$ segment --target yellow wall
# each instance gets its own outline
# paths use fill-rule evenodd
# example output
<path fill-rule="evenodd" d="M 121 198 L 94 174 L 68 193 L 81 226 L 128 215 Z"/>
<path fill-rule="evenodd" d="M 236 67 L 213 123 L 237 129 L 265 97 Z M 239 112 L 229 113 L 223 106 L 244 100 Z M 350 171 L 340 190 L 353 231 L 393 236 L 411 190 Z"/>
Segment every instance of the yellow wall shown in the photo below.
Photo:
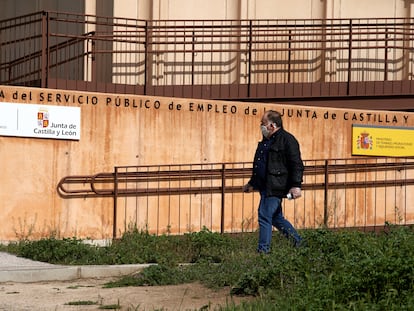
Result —
<path fill-rule="evenodd" d="M 187 99 L 105 94 L 17 87 L 0 86 L 0 102 L 9 102 L 81 107 L 81 139 L 77 141 L 17 137 L 0 137 L 0 167 L 2 182 L 0 189 L 0 240 L 12 240 L 28 235 L 32 238 L 47 236 L 54 232 L 61 236 L 73 236 L 99 239 L 112 237 L 112 200 L 107 198 L 67 200 L 60 198 L 55 188 L 61 178 L 70 175 L 86 175 L 113 171 L 113 167 L 119 165 L 134 165 L 233 162 L 251 161 L 260 135 L 259 127 L 261 115 L 265 109 L 276 109 L 285 113 L 284 120 L 285 128 L 297 137 L 301 145 L 304 159 L 351 158 L 352 123 L 409 127 L 414 127 L 414 114 L 402 112 L 365 111 L 295 106 L 288 105 L 195 100 Z M 56 102 L 57 94 L 61 95 L 61 102 Z"/>
<path fill-rule="evenodd" d="M 150 20 L 164 20 L 185 19 L 189 20 L 212 19 L 305 19 L 342 18 L 372 18 L 413 17 L 413 3 L 406 0 L 295 0 L 288 1 L 282 0 L 212 0 L 208 1 L 202 0 L 126 0 L 118 1 L 114 0 L 62 1 L 38 0 L 29 1 L 25 0 L 4 0 L 2 4 L 2 10 L 0 14 L 0 20 L 43 10 L 47 10 L 85 14 L 132 18 Z"/>
<path fill-rule="evenodd" d="M 405 0 L 312 0 L 293 0 L 289 1 L 281 0 L 212 0 L 208 1 L 200 0 L 194 0 L 190 1 L 182 0 L 126 0 L 122 1 L 114 1 L 114 17 L 124 17 L 160 20 L 174 20 L 185 19 L 189 20 L 208 19 L 305 19 L 342 18 L 361 18 L 376 17 L 380 18 L 389 17 L 412 17 L 412 4 Z"/>
<path fill-rule="evenodd" d="M 126 0 L 124 1 L 114 1 L 114 9 L 118 17 L 128 16 L 134 18 L 144 18 L 138 16 L 145 16 L 148 9 L 152 12 L 152 19 L 156 20 L 161 19 L 261 19 L 312 19 L 333 18 L 404 17 L 412 17 L 412 4 L 405 0 L 314 0 L 293 0 L 289 1 L 281 0 L 211 0 L 207 2 L 202 0 L 195 0 L 191 1 L 181 0 Z M 140 5 L 143 9 L 137 10 Z"/>

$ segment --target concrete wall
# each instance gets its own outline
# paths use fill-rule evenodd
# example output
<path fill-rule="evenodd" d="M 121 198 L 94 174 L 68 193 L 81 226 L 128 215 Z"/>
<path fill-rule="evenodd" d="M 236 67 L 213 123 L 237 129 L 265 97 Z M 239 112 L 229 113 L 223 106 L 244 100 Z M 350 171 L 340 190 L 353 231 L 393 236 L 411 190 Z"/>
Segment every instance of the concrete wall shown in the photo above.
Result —
<path fill-rule="evenodd" d="M 102 11 L 113 12 L 114 17 L 124 17 L 151 20 L 167 19 L 171 20 L 176 19 L 288 19 L 294 19 L 345 18 L 357 18 L 412 17 L 413 11 L 413 1 L 401 0 L 294 0 L 289 1 L 281 0 L 212 0 L 208 1 L 200 0 L 124 0 L 120 1 L 110 0 L 99 0 L 93 1 L 75 0 L 71 1 L 61 0 L 50 1 L 46 0 L 0 0 L 1 10 L 0 19 L 8 18 L 43 10 L 55 10 L 65 12 L 85 13 L 99 16 Z"/>
<path fill-rule="evenodd" d="M 23 0 L 0 0 L 0 7 L 2 8 L 0 11 L 0 19 L 5 19 L 28 14 L 36 12 L 45 10 L 76 13 L 81 13 L 81 14 L 85 12 L 85 0 L 73 0 L 69 1 L 63 0 L 29 0 L 31 1 Z"/>
<path fill-rule="evenodd" d="M 56 185 L 62 177 L 70 175 L 85 175 L 103 172 L 112 172 L 115 165 L 138 165 L 192 163 L 235 162 L 251 161 L 256 143 L 260 139 L 259 122 L 264 109 L 278 109 L 284 113 L 285 127 L 299 138 L 304 159 L 346 158 L 351 156 L 351 127 L 352 123 L 363 124 L 400 126 L 414 126 L 414 114 L 398 112 L 346 110 L 340 109 L 307 107 L 285 104 L 238 103 L 187 99 L 84 93 L 60 90 L 36 89 L 0 86 L 0 102 L 9 102 L 72 106 L 81 106 L 81 140 L 77 141 L 8 137 L 0 137 L 0 170 L 2 174 L 2 186 L 0 190 L 0 240 L 12 240 L 25 237 L 38 238 L 55 232 L 60 236 L 73 236 L 100 239 L 112 236 L 112 202 L 108 199 L 88 199 L 64 200 L 57 194 Z M 165 0 L 46 1 L 0 0 L 2 19 L 42 10 L 52 10 L 151 20 L 166 19 L 254 19 L 411 17 L 413 13 L 411 1 L 402 0 L 294 0 L 290 1 L 274 0 L 221 0 L 203 1 Z M 111 71 L 117 56 L 101 60 L 102 66 L 97 69 Z M 56 94 L 66 95 L 69 101 L 56 101 Z M 97 30 L 91 27 L 84 32 Z M 97 104 L 91 104 L 93 97 Z"/>
<path fill-rule="evenodd" d="M 390 17 L 412 17 L 412 9 L 413 5 L 410 1 L 402 0 L 295 0 L 288 1 L 282 0 L 213 0 L 209 1 L 197 0 L 192 1 L 180 0 L 128 0 L 126 1 L 114 1 L 115 16 L 120 17 L 127 17 L 160 20 L 165 19 L 169 20 L 180 19 L 297 19 L 349 18 Z"/>
<path fill-rule="evenodd" d="M 0 13 L 0 18 L 6 18 L 43 10 L 89 14 L 85 18 L 87 22 L 69 25 L 50 22 L 50 32 L 61 32 L 79 35 L 95 31 L 104 37 L 109 33 L 132 33 L 138 29 L 142 31 L 146 21 L 167 20 L 166 25 L 173 29 L 175 24 L 172 20 L 203 20 L 206 25 L 223 20 L 232 20 L 234 24 L 247 19 L 261 20 L 262 25 L 272 25 L 275 19 L 321 19 L 378 18 L 380 23 L 382 18 L 403 17 L 412 17 L 413 4 L 406 0 L 292 0 L 287 2 L 280 0 L 214 0 L 210 1 L 160 0 L 148 0 L 48 1 L 44 0 L 28 1 L 14 1 L 0 0 L 3 9 Z M 198 49 L 205 49 L 205 52 L 189 53 L 165 53 L 174 49 L 189 51 L 193 48 L 190 31 L 182 43 L 177 43 L 175 38 L 167 39 L 165 45 L 151 45 L 154 50 L 162 50 L 149 59 L 144 59 L 145 45 L 120 38 L 113 41 L 95 40 L 92 48 L 92 41 L 86 41 L 71 49 L 79 52 L 96 50 L 101 52 L 94 54 L 95 67 L 92 63 L 92 57 L 85 57 L 84 62 L 70 63 L 67 70 L 53 69 L 48 77 L 53 78 L 95 80 L 99 82 L 134 85 L 144 85 L 145 76 L 137 74 L 145 70 L 144 65 L 151 69 L 147 79 L 152 79 L 151 85 L 176 85 L 194 83 L 230 84 L 236 82 L 248 83 L 246 74 L 249 69 L 244 62 L 244 56 L 234 52 L 216 53 L 208 52 L 213 47 L 208 38 L 205 45 L 199 42 L 194 46 Z M 299 40 L 292 45 L 300 50 L 290 53 L 281 51 L 273 54 L 267 51 L 254 52 L 252 56 L 258 63 L 251 68 L 254 72 L 263 72 L 252 77 L 251 83 L 272 83 L 285 82 L 286 78 L 283 71 L 288 59 L 294 73 L 289 77 L 291 82 L 313 82 L 323 80 L 335 82 L 345 82 L 348 78 L 343 67 L 348 61 L 347 50 L 337 49 L 336 44 L 323 53 L 318 49 L 324 49 L 323 36 L 315 34 L 314 37 L 304 39 L 319 42 L 310 47 L 308 42 L 301 45 L 301 38 L 294 34 L 294 40 Z M 387 59 L 387 80 L 408 79 L 410 74 L 409 64 L 411 57 L 409 46 L 401 47 L 401 35 L 392 34 L 388 40 L 396 45 L 387 49 L 376 49 L 366 50 L 363 43 L 353 43 L 361 47 L 354 50 L 352 57 L 353 61 L 352 80 L 376 81 L 384 79 L 385 71 L 381 58 Z M 13 52 L 2 52 L 0 56 L 2 62 L 13 60 L 28 55 L 23 41 L 12 48 Z M 213 49 L 235 50 L 246 47 L 237 43 L 238 34 L 236 30 L 225 30 L 219 35 L 234 37 L 234 43 L 224 43 L 220 45 L 214 45 Z M 214 74 L 201 77 L 176 73 L 187 72 L 194 63 L 196 71 L 211 70 Z M 385 45 L 386 34 L 380 35 L 376 34 L 369 38 L 359 34 L 358 39 L 375 41 L 380 45 Z M 6 41 L 21 34 L 26 35 L 28 30 L 24 27 L 9 35 L 7 31 L 2 32 L 2 40 Z M 288 49 L 287 41 L 280 43 L 262 43 L 263 47 Z M 116 26 L 105 25 L 105 18 L 117 17 Z M 41 44 L 40 38 L 36 43 L 28 43 L 35 50 L 39 51 Z M 208 63 L 209 59 L 215 65 L 207 69 L 202 66 L 196 67 L 200 63 Z M 48 43 L 53 46 L 65 39 L 55 37 Z M 63 49 L 58 58 L 70 57 L 70 51 Z M 14 68 L 12 76 L 20 75 L 26 69 Z M 30 36 L 40 35 L 41 29 L 30 29 Z M 102 23 L 95 24 L 95 15 L 100 16 Z M 331 68 L 329 75 L 324 73 L 324 68 Z M 77 72 L 71 72 L 70 68 L 78 67 Z M 268 41 L 274 40 L 270 31 Z M 3 78 L 3 82 L 8 78 L 5 73 Z M 255 45 L 254 48 L 263 48 Z"/>
<path fill-rule="evenodd" d="M 64 106 L 77 106 L 81 108 L 81 137 L 80 141 L 0 136 L 0 167 L 2 182 L 0 189 L 0 240 L 11 240 L 28 236 L 35 239 L 55 232 L 60 236 L 73 236 L 99 239 L 112 237 L 112 200 L 107 198 L 66 200 L 58 195 L 56 188 L 60 178 L 71 175 L 90 175 L 102 172 L 112 172 L 115 165 L 137 165 L 230 162 L 251 162 L 257 142 L 261 137 L 259 128 L 261 115 L 265 109 L 277 109 L 284 113 L 284 127 L 294 134 L 300 142 L 304 159 L 347 158 L 351 156 L 351 124 L 364 124 L 414 127 L 414 113 L 375 111 L 365 111 L 269 104 L 195 100 L 189 99 L 135 96 L 121 96 L 110 94 L 84 93 L 70 91 L 0 86 L 0 102 L 31 103 Z"/>

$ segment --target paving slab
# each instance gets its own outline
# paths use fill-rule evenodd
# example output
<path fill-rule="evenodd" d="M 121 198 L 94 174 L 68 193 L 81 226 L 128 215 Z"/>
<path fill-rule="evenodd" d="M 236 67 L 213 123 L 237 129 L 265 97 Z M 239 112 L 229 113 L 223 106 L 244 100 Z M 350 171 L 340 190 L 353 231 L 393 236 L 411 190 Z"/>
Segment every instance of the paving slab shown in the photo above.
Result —
<path fill-rule="evenodd" d="M 72 280 L 82 278 L 97 278 L 121 276 L 138 272 L 151 264 L 136 264 L 114 265 L 83 265 L 81 266 L 57 265 L 41 262 L 19 257 L 5 252 L 0 252 L 0 282 L 29 282 L 52 281 L 59 281 Z"/>

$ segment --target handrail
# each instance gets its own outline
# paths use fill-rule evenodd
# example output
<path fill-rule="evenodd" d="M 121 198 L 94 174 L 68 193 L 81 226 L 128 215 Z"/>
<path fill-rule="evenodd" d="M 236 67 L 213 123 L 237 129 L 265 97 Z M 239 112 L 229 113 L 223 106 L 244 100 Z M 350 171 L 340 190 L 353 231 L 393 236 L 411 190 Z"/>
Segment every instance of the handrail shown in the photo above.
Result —
<path fill-rule="evenodd" d="M 65 48 L 69 48 L 72 46 L 91 39 L 96 32 L 93 31 L 82 34 L 81 36 L 64 36 L 69 38 L 69 39 L 58 43 L 49 47 L 48 50 L 49 55 L 53 53 L 59 52 Z M 0 63 L 0 70 L 7 70 L 10 74 L 14 68 L 21 65 L 41 58 L 43 51 L 41 48 L 39 50 L 23 56 L 22 57 L 13 59 L 8 62 Z M 69 57 L 64 60 L 50 64 L 49 69 L 53 68 L 58 66 L 84 57 L 91 54 L 91 52 L 81 52 L 74 56 Z M 37 74 L 40 74 L 42 68 L 38 68 L 30 69 L 30 71 L 22 72 L 18 75 L 9 78 L 8 83 L 12 83 L 12 81 L 18 81 L 22 78 L 30 76 Z M 32 39 L 41 38 L 40 34 L 39 36 L 32 36 Z M 3 46 L 9 42 L 2 42 Z"/>
<path fill-rule="evenodd" d="M 150 171 L 117 172 L 117 185 L 118 196 L 142 196 L 165 195 L 185 193 L 194 193 L 213 192 L 217 193 L 221 191 L 221 186 L 185 187 L 156 187 L 150 188 L 146 187 L 130 189 L 128 188 L 122 188 L 122 184 L 132 183 L 137 184 L 141 183 L 146 184 L 154 183 L 158 184 L 164 182 L 215 180 L 218 181 L 224 176 L 225 180 L 238 179 L 248 179 L 251 175 L 251 167 L 239 168 L 227 168 L 223 162 L 225 168 L 209 169 Z M 110 197 L 114 195 L 114 173 L 107 172 L 103 172 L 93 175 L 77 175 L 64 177 L 58 182 L 57 190 L 60 196 L 67 199 L 72 198 L 105 197 Z M 397 171 L 414 169 L 414 161 L 412 162 L 387 163 L 341 164 L 328 164 L 327 171 L 329 176 L 337 174 L 366 173 L 376 171 Z M 330 189 L 346 187 L 347 188 L 370 187 L 391 185 L 414 184 L 414 179 L 407 179 L 402 178 L 389 181 L 376 180 L 368 184 L 365 182 L 346 181 L 340 182 L 335 181 L 327 183 Z M 304 175 L 325 175 L 325 164 L 319 165 L 305 165 Z M 303 189 L 323 189 L 325 184 L 323 181 L 319 183 L 303 183 Z M 241 187 L 225 186 L 225 192 L 242 192 Z M 133 166 L 127 167 L 123 166 L 124 169 L 131 168 L 139 168 L 139 166 Z M 69 189 L 69 185 L 76 185 L 76 189 Z M 104 188 L 103 186 L 110 184 L 113 188 Z M 251 163 L 241 163 L 248 166 Z M 158 169 L 161 166 L 153 166 Z"/>
<path fill-rule="evenodd" d="M 225 232 L 225 198 L 227 194 L 243 193 L 242 185 L 248 181 L 252 172 L 252 163 L 229 163 L 139 166 L 123 166 L 115 167 L 113 172 L 105 172 L 92 175 L 85 175 L 67 176 L 61 179 L 57 186 L 57 190 L 60 196 L 65 199 L 82 198 L 107 197 L 113 198 L 113 239 L 117 236 L 118 199 L 123 198 L 133 197 L 138 198 L 153 197 L 195 195 L 199 194 L 218 195 L 220 199 L 220 231 Z M 390 186 L 394 189 L 404 187 L 407 192 L 407 186 L 414 186 L 414 157 L 400 159 L 396 158 L 373 159 L 339 159 L 305 161 L 304 181 L 302 188 L 306 199 L 308 190 L 311 197 L 318 195 L 323 213 L 322 223 L 327 226 L 330 218 L 330 197 L 334 198 L 336 189 L 347 191 L 351 189 L 385 189 Z M 391 207 L 398 209 L 396 200 Z M 375 212 L 377 208 L 375 204 L 374 208 Z M 177 206 L 178 211 L 181 206 Z"/>
<path fill-rule="evenodd" d="M 88 32 L 80 36 L 72 37 L 71 38 L 67 40 L 51 46 L 49 48 L 49 52 L 54 52 L 59 50 L 59 49 L 73 45 L 91 38 L 95 33 L 93 30 L 92 32 Z M 24 62 L 41 56 L 42 52 L 41 48 L 40 50 L 36 51 L 32 53 L 13 60 L 8 62 L 9 66 L 17 65 Z"/>
<path fill-rule="evenodd" d="M 116 86 L 125 85 L 121 92 L 145 95 L 243 100 L 247 98 L 270 99 L 276 97 L 280 99 L 326 97 L 412 95 L 414 91 L 413 69 L 408 65 L 414 36 L 414 19 L 404 18 L 331 19 L 237 20 L 164 20 L 148 21 L 136 19 L 109 17 L 50 11 L 44 11 L 42 15 L 18 17 L 14 20 L 0 21 L 1 45 L 0 82 L 7 84 L 30 85 L 36 84 L 44 87 L 96 91 L 106 88 L 120 92 Z M 91 42 L 72 49 L 73 43 L 91 38 Z M 114 65 L 108 59 L 117 58 L 115 72 L 109 67 Z M 157 76 L 152 73 L 153 68 L 157 68 Z M 364 83 L 364 87 L 359 88 L 355 84 Z M 399 103 L 403 107 L 407 107 L 407 103 Z M 83 33 L 91 28 L 93 32 Z"/>

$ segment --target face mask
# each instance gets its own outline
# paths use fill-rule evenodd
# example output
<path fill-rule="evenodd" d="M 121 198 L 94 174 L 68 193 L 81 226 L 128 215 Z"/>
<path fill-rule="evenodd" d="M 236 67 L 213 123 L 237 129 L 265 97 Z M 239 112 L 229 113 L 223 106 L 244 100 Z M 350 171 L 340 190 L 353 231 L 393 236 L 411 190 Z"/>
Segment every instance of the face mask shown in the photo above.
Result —
<path fill-rule="evenodd" d="M 261 126 L 261 131 L 263 136 L 267 138 L 268 138 L 268 137 L 270 133 L 266 126 L 262 125 Z"/>

